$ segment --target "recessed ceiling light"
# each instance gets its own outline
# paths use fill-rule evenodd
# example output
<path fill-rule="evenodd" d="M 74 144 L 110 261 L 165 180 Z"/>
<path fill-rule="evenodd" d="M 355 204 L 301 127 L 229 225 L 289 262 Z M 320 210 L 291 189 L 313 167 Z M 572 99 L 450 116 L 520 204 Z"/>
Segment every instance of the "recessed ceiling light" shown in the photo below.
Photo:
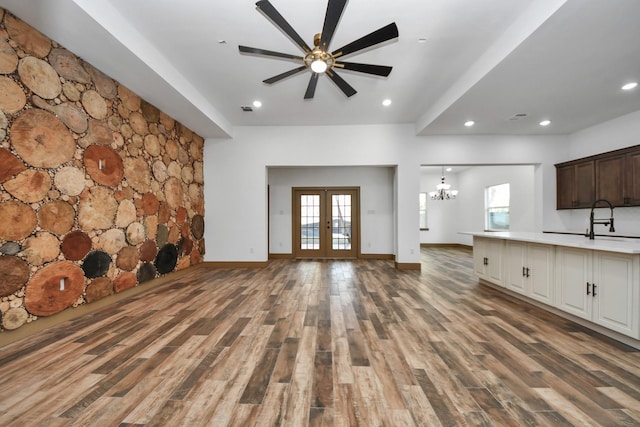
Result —
<path fill-rule="evenodd" d="M 449 167 L 445 169 L 445 171 L 450 172 L 453 170 L 451 169 L 453 168 Z"/>
<path fill-rule="evenodd" d="M 387 99 L 383 100 L 382 104 L 383 106 L 387 106 L 391 105 L 392 101 L 390 99 Z"/>
<path fill-rule="evenodd" d="M 254 100 L 256 101 L 253 101 L 253 106 L 257 108 L 260 108 L 262 106 L 262 102 L 258 100 Z"/>
<path fill-rule="evenodd" d="M 427 38 L 425 37 L 422 37 L 418 38 L 418 43 L 421 43 L 422 44 L 427 42 Z"/>
<path fill-rule="evenodd" d="M 636 82 L 631 82 L 622 86 L 622 90 L 631 90 L 637 87 L 638 83 Z"/>
<path fill-rule="evenodd" d="M 219 44 L 227 44 L 227 41 L 222 39 L 221 39 L 217 41 Z"/>
<path fill-rule="evenodd" d="M 551 121 L 549 120 L 544 120 L 539 123 L 540 126 L 546 126 L 550 125 Z"/>
<path fill-rule="evenodd" d="M 472 127 L 475 123 L 473 120 L 469 120 L 464 123 L 464 126 L 468 127 Z"/>

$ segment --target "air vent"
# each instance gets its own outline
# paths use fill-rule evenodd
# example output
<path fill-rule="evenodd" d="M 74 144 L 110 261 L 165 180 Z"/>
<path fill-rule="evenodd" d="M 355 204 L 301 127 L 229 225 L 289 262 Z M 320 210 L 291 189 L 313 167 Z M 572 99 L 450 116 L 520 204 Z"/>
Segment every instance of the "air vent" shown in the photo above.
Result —
<path fill-rule="evenodd" d="M 241 106 L 242 111 L 247 112 L 252 112 L 253 110 L 254 109 L 250 106 Z"/>
<path fill-rule="evenodd" d="M 526 113 L 518 113 L 509 118 L 510 121 L 514 121 L 519 120 L 528 116 L 527 115 Z"/>

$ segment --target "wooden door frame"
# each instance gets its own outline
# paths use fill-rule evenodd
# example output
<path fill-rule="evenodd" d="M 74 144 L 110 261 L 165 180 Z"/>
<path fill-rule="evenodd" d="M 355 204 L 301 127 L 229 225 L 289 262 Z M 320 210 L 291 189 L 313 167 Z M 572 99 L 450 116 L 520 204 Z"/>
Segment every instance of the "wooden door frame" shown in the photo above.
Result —
<path fill-rule="evenodd" d="M 310 192 L 345 191 L 350 191 L 354 193 L 354 200 L 352 200 L 352 210 L 351 215 L 352 219 L 351 228 L 351 243 L 354 250 L 356 259 L 361 258 L 360 231 L 361 227 L 360 204 L 360 186 L 348 186 L 314 186 L 312 187 L 292 187 L 291 191 L 292 205 L 292 253 L 294 258 L 301 259 L 311 259 L 315 258 L 328 259 L 354 259 L 353 257 L 347 257 L 343 258 L 339 257 L 331 256 L 326 257 L 320 256 L 309 257 L 303 256 L 299 248 L 300 236 L 300 219 L 298 215 L 297 204 L 297 193 L 306 191 Z"/>

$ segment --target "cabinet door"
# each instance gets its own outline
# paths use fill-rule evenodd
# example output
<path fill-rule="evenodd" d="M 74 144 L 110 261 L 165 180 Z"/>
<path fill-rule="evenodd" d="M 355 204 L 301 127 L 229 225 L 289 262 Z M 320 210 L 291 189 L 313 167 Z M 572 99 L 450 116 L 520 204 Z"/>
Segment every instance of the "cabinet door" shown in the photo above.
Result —
<path fill-rule="evenodd" d="M 574 168 L 573 164 L 568 166 L 558 166 L 556 170 L 557 204 L 557 209 L 569 209 L 574 208 L 574 191 L 575 183 Z"/>
<path fill-rule="evenodd" d="M 474 271 L 478 276 L 483 277 L 485 274 L 485 263 L 487 239 L 479 237 L 474 236 L 473 241 L 473 257 Z"/>
<path fill-rule="evenodd" d="M 558 247 L 556 254 L 556 306 L 561 309 L 576 316 L 591 320 L 592 302 L 592 296 L 587 294 L 587 282 L 591 283 L 592 261 L 591 251 L 564 247 Z"/>
<path fill-rule="evenodd" d="M 555 249 L 552 245 L 529 244 L 527 252 L 527 262 L 529 270 L 528 284 L 529 288 L 529 296 L 544 303 L 553 305 L 554 275 L 554 261 Z"/>
<path fill-rule="evenodd" d="M 626 160 L 626 173 L 625 180 L 626 184 L 625 205 L 637 206 L 640 205 L 640 151 L 637 152 L 629 153 Z"/>
<path fill-rule="evenodd" d="M 605 199 L 609 201 L 615 206 L 621 206 L 626 204 L 625 189 L 625 171 L 626 155 L 623 154 L 595 160 L 596 186 L 596 195 L 594 200 L 599 199 Z"/>
<path fill-rule="evenodd" d="M 491 282 L 501 285 L 503 284 L 503 280 L 504 242 L 502 239 L 488 239 L 487 243 L 486 252 L 488 260 L 488 264 L 486 267 L 486 274 Z"/>
<path fill-rule="evenodd" d="M 505 247 L 505 286 L 511 290 L 523 294 L 527 294 L 527 264 L 526 260 L 527 256 L 527 243 L 516 241 L 507 241 Z"/>
<path fill-rule="evenodd" d="M 575 192 L 576 202 L 574 207 L 579 208 L 586 208 L 590 207 L 595 199 L 595 180 L 594 161 L 586 161 L 586 162 L 575 164 Z"/>
<path fill-rule="evenodd" d="M 637 306 L 638 296 L 638 277 L 637 256 L 605 252 L 594 252 L 594 277 L 593 281 L 596 286 L 594 301 L 593 321 L 603 326 L 635 338 L 639 338 L 638 312 L 633 306 Z"/>

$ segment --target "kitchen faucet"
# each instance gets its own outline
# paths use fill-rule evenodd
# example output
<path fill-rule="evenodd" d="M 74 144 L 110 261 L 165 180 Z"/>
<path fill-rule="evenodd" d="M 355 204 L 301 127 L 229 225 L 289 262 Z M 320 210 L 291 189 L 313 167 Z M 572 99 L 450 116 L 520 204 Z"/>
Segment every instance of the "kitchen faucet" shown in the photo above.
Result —
<path fill-rule="evenodd" d="M 614 207 L 612 203 L 605 199 L 599 199 L 594 201 L 591 207 L 590 220 L 590 225 L 588 233 L 584 235 L 590 238 L 588 239 L 594 240 L 594 224 L 609 225 L 609 232 L 615 232 L 614 225 L 613 211 Z M 594 210 L 596 206 L 599 202 L 603 202 L 609 205 L 610 209 L 610 219 L 594 219 Z"/>

